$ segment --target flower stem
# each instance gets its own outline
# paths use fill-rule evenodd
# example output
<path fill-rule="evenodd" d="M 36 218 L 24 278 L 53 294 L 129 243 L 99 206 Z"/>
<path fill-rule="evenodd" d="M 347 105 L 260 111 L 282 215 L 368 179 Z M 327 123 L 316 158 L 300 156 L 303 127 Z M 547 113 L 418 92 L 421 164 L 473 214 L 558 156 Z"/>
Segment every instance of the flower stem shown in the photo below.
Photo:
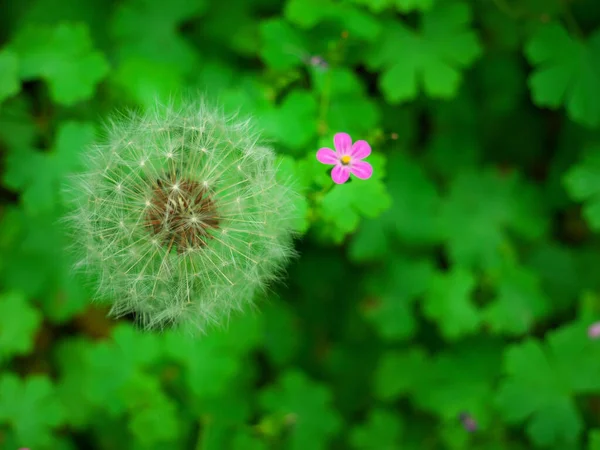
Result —
<path fill-rule="evenodd" d="M 195 447 L 195 450 L 204 450 L 206 447 L 207 438 L 209 433 L 208 433 L 210 429 L 209 424 L 209 420 L 203 415 L 199 421 L 199 430 Z"/>

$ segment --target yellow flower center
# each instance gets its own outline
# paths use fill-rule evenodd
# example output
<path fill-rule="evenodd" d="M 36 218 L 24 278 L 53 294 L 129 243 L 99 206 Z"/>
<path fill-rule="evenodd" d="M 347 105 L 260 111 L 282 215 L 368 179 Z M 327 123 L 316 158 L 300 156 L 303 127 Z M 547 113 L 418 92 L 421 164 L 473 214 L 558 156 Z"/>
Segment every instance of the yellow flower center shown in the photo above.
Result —
<path fill-rule="evenodd" d="M 350 163 L 351 159 L 352 158 L 348 155 L 345 155 L 341 157 L 341 160 L 342 164 L 347 165 Z"/>

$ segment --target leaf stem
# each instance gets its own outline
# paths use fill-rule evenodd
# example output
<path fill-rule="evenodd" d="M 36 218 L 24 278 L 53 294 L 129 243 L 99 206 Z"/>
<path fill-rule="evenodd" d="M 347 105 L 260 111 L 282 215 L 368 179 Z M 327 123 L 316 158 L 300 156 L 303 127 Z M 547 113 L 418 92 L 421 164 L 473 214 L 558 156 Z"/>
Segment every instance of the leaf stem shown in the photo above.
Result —
<path fill-rule="evenodd" d="M 318 128 L 319 135 L 324 136 L 327 132 L 328 128 L 327 119 L 327 114 L 329 106 L 330 95 L 331 85 L 331 80 L 332 76 L 330 71 L 328 70 L 326 75 L 325 84 L 321 97 L 319 115 L 319 123 Z"/>
<path fill-rule="evenodd" d="M 209 429 L 209 422 L 204 415 L 199 419 L 199 430 L 197 440 L 195 447 L 195 450 L 204 450 L 206 447 L 207 438 Z"/>
<path fill-rule="evenodd" d="M 575 35 L 580 39 L 584 39 L 584 34 L 582 30 L 574 16 L 568 3 L 569 2 L 565 0 L 561 2 L 562 12 L 563 17 L 568 29 Z"/>

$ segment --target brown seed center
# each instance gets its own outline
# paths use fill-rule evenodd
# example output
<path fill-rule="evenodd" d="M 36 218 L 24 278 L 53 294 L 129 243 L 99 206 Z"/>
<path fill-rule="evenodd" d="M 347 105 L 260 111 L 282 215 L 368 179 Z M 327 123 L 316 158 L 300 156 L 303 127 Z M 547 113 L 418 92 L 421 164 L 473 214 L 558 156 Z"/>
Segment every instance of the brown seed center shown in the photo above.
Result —
<path fill-rule="evenodd" d="M 153 187 L 153 194 L 146 216 L 146 225 L 152 233 L 161 239 L 169 251 L 175 246 L 179 254 L 188 249 L 197 249 L 206 246 L 209 239 L 213 237 L 209 231 L 218 229 L 220 221 L 215 203 L 210 194 L 209 190 L 199 182 L 182 179 L 173 176 L 170 180 L 157 179 Z"/>

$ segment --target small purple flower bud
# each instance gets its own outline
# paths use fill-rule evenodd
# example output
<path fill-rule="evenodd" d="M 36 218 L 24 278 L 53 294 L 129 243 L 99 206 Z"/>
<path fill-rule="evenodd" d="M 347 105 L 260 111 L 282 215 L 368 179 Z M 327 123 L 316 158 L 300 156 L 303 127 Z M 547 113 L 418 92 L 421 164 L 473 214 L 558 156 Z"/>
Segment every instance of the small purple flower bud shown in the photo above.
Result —
<path fill-rule="evenodd" d="M 600 336 L 600 321 L 592 324 L 588 327 L 588 337 L 591 339 L 598 339 Z"/>
<path fill-rule="evenodd" d="M 478 425 L 474 418 L 469 414 L 465 412 L 464 412 L 459 415 L 459 418 L 465 430 L 469 432 L 473 432 L 477 431 L 478 427 Z"/>
<path fill-rule="evenodd" d="M 315 56 L 311 56 L 308 62 L 308 63 L 314 67 L 318 67 L 322 69 L 326 69 L 328 68 L 328 64 L 326 60 L 322 57 L 318 55 L 313 55 Z"/>

